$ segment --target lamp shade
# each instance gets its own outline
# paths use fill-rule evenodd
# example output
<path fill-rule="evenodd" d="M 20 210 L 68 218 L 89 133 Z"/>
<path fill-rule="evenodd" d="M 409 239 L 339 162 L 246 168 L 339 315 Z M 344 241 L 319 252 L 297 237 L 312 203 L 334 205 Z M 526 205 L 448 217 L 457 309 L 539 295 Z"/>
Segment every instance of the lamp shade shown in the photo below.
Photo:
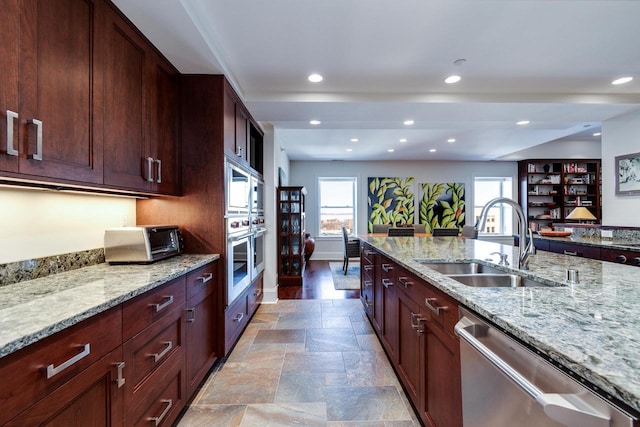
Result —
<path fill-rule="evenodd" d="M 566 219 L 575 220 L 595 220 L 597 219 L 587 208 L 583 207 L 576 207 L 576 208 L 572 210 L 566 218 Z"/>

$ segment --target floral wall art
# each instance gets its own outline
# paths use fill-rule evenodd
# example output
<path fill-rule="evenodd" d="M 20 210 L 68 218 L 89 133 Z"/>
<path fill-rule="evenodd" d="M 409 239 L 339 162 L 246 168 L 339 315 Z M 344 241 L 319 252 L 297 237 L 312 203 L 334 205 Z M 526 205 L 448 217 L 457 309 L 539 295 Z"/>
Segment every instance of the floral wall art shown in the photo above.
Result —
<path fill-rule="evenodd" d="M 388 224 L 397 225 L 414 223 L 415 202 L 414 201 L 414 177 L 403 178 L 395 177 L 368 177 L 368 231 L 372 233 L 372 224 Z"/>
<path fill-rule="evenodd" d="M 461 232 L 465 222 L 465 192 L 463 183 L 421 183 L 419 186 L 420 192 L 418 206 L 420 224 L 425 224 L 427 233 L 431 233 L 434 228 L 457 228 Z"/>

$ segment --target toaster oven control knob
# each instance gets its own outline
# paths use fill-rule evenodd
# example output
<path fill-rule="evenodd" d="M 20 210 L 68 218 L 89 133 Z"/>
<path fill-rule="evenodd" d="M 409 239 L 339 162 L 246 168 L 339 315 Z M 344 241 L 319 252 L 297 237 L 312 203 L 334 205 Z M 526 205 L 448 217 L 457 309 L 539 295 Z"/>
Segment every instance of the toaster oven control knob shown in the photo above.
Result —
<path fill-rule="evenodd" d="M 624 255 L 621 254 L 617 256 L 616 255 L 615 262 L 619 263 L 623 263 L 623 264 L 627 262 L 627 257 Z"/>
<path fill-rule="evenodd" d="M 640 257 L 635 257 L 631 260 L 631 264 L 635 266 L 640 266 Z"/>

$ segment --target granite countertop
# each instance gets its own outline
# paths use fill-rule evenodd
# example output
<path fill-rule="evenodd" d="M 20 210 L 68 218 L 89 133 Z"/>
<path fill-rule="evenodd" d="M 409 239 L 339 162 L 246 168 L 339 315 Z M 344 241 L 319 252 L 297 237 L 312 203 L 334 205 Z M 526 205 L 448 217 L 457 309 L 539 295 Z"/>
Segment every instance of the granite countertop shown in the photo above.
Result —
<path fill-rule="evenodd" d="M 640 242 L 626 240 L 610 239 L 603 239 L 599 237 L 574 236 L 560 237 L 556 237 L 542 236 L 534 233 L 534 240 L 540 239 L 541 240 L 564 242 L 589 246 L 634 251 L 640 251 Z"/>
<path fill-rule="evenodd" d="M 0 287 L 0 358 L 5 356 L 68 327 L 198 268 L 212 261 L 219 259 L 219 255 L 181 255 L 151 264 L 142 265 L 138 264 L 112 265 L 104 263 L 71 271 Z"/>
<path fill-rule="evenodd" d="M 540 351 L 554 361 L 598 387 L 607 395 L 623 402 L 640 413 L 640 329 L 637 325 L 640 317 L 640 269 L 636 267 L 540 251 L 530 258 L 530 269 L 526 271 L 497 266 L 498 256 L 489 254 L 496 251 L 508 254 L 510 266 L 516 265 L 518 247 L 470 239 L 434 237 L 370 237 L 362 234 L 361 239 L 468 307 Z M 475 261 L 508 271 L 515 271 L 553 286 L 538 288 L 475 288 L 464 285 L 429 268 L 419 261 L 454 262 Z M 564 285 L 567 268 L 579 269 L 580 284 Z"/>

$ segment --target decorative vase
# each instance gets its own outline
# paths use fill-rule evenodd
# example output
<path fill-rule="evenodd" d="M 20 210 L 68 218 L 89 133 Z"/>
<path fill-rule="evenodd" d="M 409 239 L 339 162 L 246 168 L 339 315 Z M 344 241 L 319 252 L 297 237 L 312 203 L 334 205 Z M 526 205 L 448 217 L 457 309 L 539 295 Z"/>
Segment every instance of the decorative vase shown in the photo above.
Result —
<path fill-rule="evenodd" d="M 305 262 L 308 262 L 314 251 L 315 247 L 315 241 L 314 239 L 310 237 L 310 233 L 305 233 L 304 251 L 305 257 Z"/>

